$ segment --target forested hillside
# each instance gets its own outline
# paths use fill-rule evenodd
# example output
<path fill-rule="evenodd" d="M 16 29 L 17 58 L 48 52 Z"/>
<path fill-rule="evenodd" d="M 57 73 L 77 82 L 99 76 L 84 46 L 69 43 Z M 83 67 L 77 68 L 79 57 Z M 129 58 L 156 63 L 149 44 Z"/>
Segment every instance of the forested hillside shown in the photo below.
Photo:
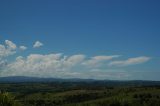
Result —
<path fill-rule="evenodd" d="M 141 85 L 135 86 L 110 86 L 106 84 L 100 84 L 85 82 L 79 82 L 74 83 L 68 82 L 57 82 L 53 83 L 12 83 L 8 84 L 6 83 L 0 84 L 1 93 L 0 94 L 0 106 L 160 106 L 160 86 L 147 86 Z"/>

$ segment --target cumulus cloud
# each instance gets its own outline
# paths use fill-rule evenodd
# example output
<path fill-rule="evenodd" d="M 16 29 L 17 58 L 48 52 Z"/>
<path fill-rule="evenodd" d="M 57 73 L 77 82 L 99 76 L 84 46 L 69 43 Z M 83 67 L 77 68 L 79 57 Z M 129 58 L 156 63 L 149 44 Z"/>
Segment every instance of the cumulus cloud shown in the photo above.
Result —
<path fill-rule="evenodd" d="M 56 54 L 48 54 L 44 55 L 40 54 L 31 54 L 26 57 L 18 56 L 15 61 L 14 61 L 9 64 L 7 64 L 6 68 L 1 75 L 6 76 L 10 75 L 13 76 L 23 76 L 25 75 L 30 76 L 47 77 L 68 77 L 82 77 L 83 73 L 84 74 L 86 73 L 82 71 L 84 71 L 88 72 L 89 71 L 84 68 L 85 69 L 81 70 L 78 68 L 82 67 L 80 68 L 82 69 L 83 65 L 82 63 L 89 60 L 86 59 L 86 56 L 82 54 L 77 54 L 69 56 L 63 55 L 61 54 L 63 53 L 58 53 Z M 102 59 L 98 59 L 103 57 L 99 56 L 92 57 L 92 58 L 96 58 L 98 60 L 104 60 Z M 109 60 L 109 57 L 105 58 L 105 60 Z"/>
<path fill-rule="evenodd" d="M 6 65 L 7 67 L 7 61 L 5 60 L 1 60 L 0 58 L 0 69 L 3 69 Z"/>
<path fill-rule="evenodd" d="M 64 65 L 69 67 L 74 66 L 83 62 L 85 58 L 85 55 L 80 54 L 78 55 L 74 55 L 69 57 L 65 59 L 64 60 Z"/>
<path fill-rule="evenodd" d="M 119 61 L 113 61 L 108 64 L 111 66 L 126 66 L 131 65 L 140 64 L 148 61 L 152 58 L 144 56 L 143 56 L 140 57 L 130 58 L 126 60 L 121 61 L 117 60 Z"/>
<path fill-rule="evenodd" d="M 16 47 L 17 49 L 16 45 L 16 43 L 15 45 L 12 41 L 6 40 L 5 41 L 5 45 L 0 44 L 0 58 L 6 57 L 12 55 L 16 53 Z"/>
<path fill-rule="evenodd" d="M 128 78 L 128 74 L 122 71 L 117 73 L 116 71 L 110 70 L 104 70 L 97 68 L 96 70 L 93 66 L 93 68 L 89 70 L 83 66 L 83 70 L 79 69 L 83 62 L 88 61 L 85 55 L 81 54 L 79 54 L 68 56 L 63 55 L 60 53 L 56 53 L 58 54 L 48 54 L 44 55 L 40 54 L 31 54 L 26 57 L 18 56 L 15 61 L 9 64 L 7 64 L 7 68 L 2 72 L 1 72 L 0 76 L 28 76 L 43 77 L 47 77 L 66 78 L 85 78 L 102 79 L 106 79 L 107 78 L 112 79 Z M 109 57 L 105 57 L 105 59 L 100 56 L 96 56 L 91 58 L 95 58 L 99 60 L 110 60 Z"/>
<path fill-rule="evenodd" d="M 36 54 L 31 54 L 25 58 L 26 57 L 18 56 L 15 61 L 9 64 L 8 65 L 6 69 L 7 70 L 0 74 L 3 75 L 19 75 L 21 76 L 26 75 L 31 76 L 48 77 L 58 77 L 72 74 L 74 73 L 70 72 L 74 66 L 78 65 L 84 60 L 85 56 L 83 55 L 82 55 L 64 56 L 63 57 L 61 53 L 57 53 L 59 54 L 50 54 L 46 55 Z"/>
<path fill-rule="evenodd" d="M 129 74 L 118 69 L 118 71 L 111 70 L 111 67 L 107 67 L 110 66 L 126 66 L 130 65 L 143 63 L 149 61 L 150 57 L 143 56 L 132 58 L 130 58 L 126 60 L 120 60 L 117 58 L 121 56 L 119 55 L 101 55 L 90 57 L 88 57 L 84 54 L 76 54 L 68 56 L 61 53 L 41 54 L 29 54 L 28 56 L 22 57 L 24 56 L 19 56 L 14 60 L 8 62 L 7 59 L 8 56 L 15 54 L 17 50 L 17 46 L 12 41 L 6 40 L 5 39 L 5 44 L 0 44 L 0 76 L 27 76 L 42 77 L 46 77 L 67 78 L 88 78 L 101 79 L 105 79 L 109 78 L 110 79 L 114 78 L 115 79 L 128 78 Z M 43 45 L 40 41 L 36 41 L 34 47 L 39 47 Z M 19 46 L 20 51 L 21 50 L 25 50 L 28 48 L 24 46 Z"/>
<path fill-rule="evenodd" d="M 15 50 L 17 48 L 16 43 L 15 45 L 12 41 L 6 40 L 5 39 L 5 44 L 6 44 L 8 49 Z"/>
<path fill-rule="evenodd" d="M 41 41 L 36 41 L 33 46 L 35 48 L 37 48 L 43 46 L 43 43 L 39 42 Z"/>
<path fill-rule="evenodd" d="M 48 54 L 44 55 L 40 54 L 31 54 L 26 57 L 18 56 L 14 61 L 7 64 L 3 61 L 0 62 L 0 66 L 3 66 L 3 71 L 0 71 L 0 76 L 26 76 L 43 77 L 47 77 L 66 78 L 86 78 L 105 79 L 107 78 L 112 79 L 110 78 L 118 79 L 123 78 L 128 78 L 129 75 L 125 72 L 121 71 L 110 71 L 105 68 L 101 64 L 104 64 L 105 67 L 108 65 L 125 66 L 133 64 L 137 64 L 149 61 L 150 58 L 145 56 L 141 57 L 131 58 L 127 60 L 123 61 L 118 61 L 109 62 L 117 58 L 121 55 L 115 55 L 109 56 L 101 55 L 88 58 L 83 54 L 77 54 L 69 56 L 64 55 L 61 53 L 55 53 L 57 54 L 51 53 L 53 54 Z"/>
<path fill-rule="evenodd" d="M 28 48 L 25 46 L 20 46 L 19 49 L 22 50 L 26 50 Z"/>

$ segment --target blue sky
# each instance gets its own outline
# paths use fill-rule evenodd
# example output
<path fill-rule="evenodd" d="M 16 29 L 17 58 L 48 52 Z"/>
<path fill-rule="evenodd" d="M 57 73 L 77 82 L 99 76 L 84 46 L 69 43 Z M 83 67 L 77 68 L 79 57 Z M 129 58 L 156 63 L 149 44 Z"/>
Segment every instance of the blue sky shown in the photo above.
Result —
<path fill-rule="evenodd" d="M 160 9 L 158 0 L 93 0 L 59 0 L 55 1 L 51 0 L 28 0 L 24 1 L 20 0 L 0 0 L 0 44 L 6 46 L 9 44 L 4 41 L 8 40 L 16 45 L 16 50 L 11 50 L 17 53 L 12 53 L 12 55 L 0 57 L 2 62 L 6 61 L 7 66 L 1 66 L 1 76 L 18 75 L 26 75 L 25 72 L 31 73 L 27 76 L 33 75 L 34 71 L 25 70 L 21 71 L 14 67 L 13 64 L 17 63 L 16 58 L 23 55 L 23 61 L 28 62 L 27 57 L 38 55 L 48 56 L 50 54 L 62 53 L 60 60 L 64 59 L 64 57 L 67 57 L 66 61 L 71 57 L 78 58 L 77 64 L 72 64 L 72 68 L 67 69 L 63 72 L 56 71 L 47 71 L 45 77 L 54 77 L 56 76 L 66 78 L 75 77 L 84 78 L 107 79 L 133 79 L 156 80 L 160 80 L 159 76 L 160 74 L 160 53 L 159 49 L 160 33 Z M 95 56 L 101 56 L 98 64 L 104 64 L 99 66 L 90 68 L 83 65 L 88 61 L 92 61 Z M 33 76 L 43 77 L 43 69 L 36 68 L 35 73 L 39 72 L 39 74 Z M 44 45 L 34 48 L 33 46 L 37 40 Z M 21 45 L 28 48 L 25 50 L 19 50 Z M 45 66 L 51 70 L 58 70 L 53 67 Z M 40 56 L 38 61 L 45 61 L 41 58 L 49 58 Z M 118 56 L 111 59 L 103 56 Z M 39 67 L 40 67 L 38 63 L 33 63 Z M 11 65 L 13 69 L 7 68 Z M 111 62 L 115 65 L 110 66 Z M 49 74 L 54 74 L 53 76 L 49 76 Z M 95 76 L 99 73 L 99 77 Z M 129 61 L 133 61 L 129 64 L 128 64 Z M 20 74 L 17 74 L 17 69 Z M 137 61 L 141 59 L 141 62 Z M 76 65 L 78 64 L 84 64 L 82 65 Z M 88 74 L 88 76 L 84 75 Z"/>

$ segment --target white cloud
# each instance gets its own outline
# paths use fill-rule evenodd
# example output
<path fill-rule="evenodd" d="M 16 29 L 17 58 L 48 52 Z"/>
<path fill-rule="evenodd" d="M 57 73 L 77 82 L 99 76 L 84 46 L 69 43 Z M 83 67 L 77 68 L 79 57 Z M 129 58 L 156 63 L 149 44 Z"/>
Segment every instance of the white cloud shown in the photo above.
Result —
<path fill-rule="evenodd" d="M 109 66 L 126 66 L 131 65 L 140 64 L 148 61 L 152 58 L 144 56 L 143 56 L 140 57 L 130 58 L 126 60 L 121 61 L 117 60 L 119 61 L 113 61 L 109 63 Z"/>
<path fill-rule="evenodd" d="M 56 54 L 50 54 L 46 55 L 36 54 L 31 54 L 25 58 L 26 57 L 18 56 L 15 61 L 9 64 L 8 65 L 5 72 L 4 70 L 2 74 L 1 72 L 1 75 L 15 75 L 22 76 L 26 75 L 31 76 L 48 77 L 58 77 L 65 76 L 73 74 L 74 73 L 69 71 L 73 70 L 71 69 L 83 61 L 85 57 L 84 55 L 78 55 L 68 56 L 64 56 L 60 53 Z"/>
<path fill-rule="evenodd" d="M 26 50 L 28 48 L 25 46 L 20 46 L 20 48 L 19 46 L 20 50 Z"/>
<path fill-rule="evenodd" d="M 88 61 L 86 58 L 86 56 L 82 54 L 78 54 L 70 56 L 66 56 L 61 54 L 62 53 L 59 53 L 55 54 L 49 54 L 45 55 L 39 54 L 30 54 L 30 55 L 26 57 L 18 56 L 15 61 L 7 65 L 6 69 L 1 74 L 1 75 L 6 76 L 16 75 L 17 76 L 26 76 L 51 77 L 61 77 L 65 78 L 70 77 L 68 78 L 75 77 L 83 77 L 83 75 L 87 78 L 87 75 L 84 75 L 84 74 L 88 72 L 88 71 L 82 64 L 83 62 Z M 97 56 L 91 58 L 95 58 L 98 60 L 104 56 Z M 106 61 L 107 59 L 108 61 L 109 57 L 104 57 Z M 90 76 L 88 73 L 88 78 Z M 99 60 L 104 60 L 102 59 L 101 59 Z M 80 67 L 82 68 L 80 69 L 79 69 Z M 83 68 L 85 69 L 81 70 Z M 84 72 L 85 71 L 87 72 Z"/>
<path fill-rule="evenodd" d="M 0 44 L 0 58 L 2 58 L 12 55 L 16 53 L 16 46 L 12 41 L 6 40 L 5 41 L 5 45 Z"/>
<path fill-rule="evenodd" d="M 5 44 L 6 44 L 8 49 L 14 50 L 18 47 L 15 46 L 17 45 L 12 42 L 13 41 L 6 40 L 5 39 Z"/>
<path fill-rule="evenodd" d="M 19 56 L 14 60 L 7 62 L 7 57 L 16 53 L 17 49 L 17 45 L 12 42 L 13 41 L 5 40 L 5 44 L 0 44 L 0 76 L 26 76 L 45 77 L 49 77 L 70 78 L 84 78 L 105 79 L 113 79 L 111 78 L 118 79 L 124 79 L 129 77 L 129 74 L 118 69 L 115 71 L 110 69 L 112 68 L 107 66 L 126 66 L 130 65 L 143 63 L 149 61 L 150 57 L 143 56 L 134 58 L 130 58 L 122 61 L 117 59 L 121 55 L 108 55 L 110 56 L 105 55 L 101 55 L 97 56 L 89 57 L 83 54 L 76 54 L 69 56 L 64 55 L 61 53 L 53 54 L 55 53 L 43 55 L 44 54 L 31 54 L 25 57 Z M 40 41 L 36 41 L 34 47 L 39 47 L 43 45 Z M 28 48 L 24 46 L 20 46 L 19 49 L 24 50 Z M 112 60 L 116 59 L 115 61 Z"/>
<path fill-rule="evenodd" d="M 119 55 L 105 56 L 96 56 L 92 57 L 89 59 L 85 56 L 87 55 L 79 54 L 72 55 L 70 56 L 62 55 L 62 53 L 58 53 L 56 54 L 48 54 L 44 55 L 40 54 L 31 54 L 26 57 L 18 56 L 15 61 L 11 62 L 12 63 L 6 64 L 4 61 L 0 62 L 0 65 L 3 66 L 3 71 L 0 71 L 0 76 L 26 76 L 43 77 L 47 77 L 66 78 L 87 78 L 104 79 L 108 78 L 110 79 L 114 78 L 115 79 L 119 79 L 123 78 L 124 79 L 129 77 L 128 73 L 121 71 L 109 71 L 110 69 L 109 70 L 105 68 L 108 64 L 109 60 L 110 61 L 115 58 L 119 58 Z M 147 57 L 137 57 L 135 58 L 131 58 L 127 60 L 123 61 L 114 61 L 110 63 L 109 64 L 111 65 L 122 66 L 126 66 L 128 65 L 142 63 L 147 61 L 151 58 Z M 100 65 L 99 64 L 104 64 L 104 66 Z M 98 64 L 98 66 L 99 67 L 95 66 Z"/>
<path fill-rule="evenodd" d="M 97 67 L 101 66 L 101 62 L 102 64 L 103 62 L 111 60 L 115 58 L 117 58 L 121 55 L 113 55 L 111 56 L 96 56 L 91 58 L 91 59 L 84 62 L 82 64 L 87 66 L 90 67 Z"/>
<path fill-rule="evenodd" d="M 85 58 L 85 55 L 81 55 L 83 54 L 79 55 L 81 54 L 77 55 L 74 55 L 69 57 L 65 59 L 64 60 L 64 65 L 70 67 L 74 66 L 83 62 Z"/>
<path fill-rule="evenodd" d="M 43 46 L 43 43 L 39 42 L 41 41 L 36 41 L 34 45 L 32 46 L 35 48 L 37 48 Z"/>
<path fill-rule="evenodd" d="M 5 60 L 1 60 L 0 58 L 0 70 L 1 70 L 7 66 L 7 61 Z"/>

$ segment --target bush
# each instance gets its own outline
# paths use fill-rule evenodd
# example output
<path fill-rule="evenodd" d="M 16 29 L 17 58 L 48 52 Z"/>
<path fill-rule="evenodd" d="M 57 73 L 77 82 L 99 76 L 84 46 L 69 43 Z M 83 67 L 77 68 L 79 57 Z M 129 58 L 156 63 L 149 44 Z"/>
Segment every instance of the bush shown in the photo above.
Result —
<path fill-rule="evenodd" d="M 0 106 L 21 106 L 19 102 L 15 100 L 14 99 L 14 98 L 11 94 L 7 93 L 0 93 Z"/>

